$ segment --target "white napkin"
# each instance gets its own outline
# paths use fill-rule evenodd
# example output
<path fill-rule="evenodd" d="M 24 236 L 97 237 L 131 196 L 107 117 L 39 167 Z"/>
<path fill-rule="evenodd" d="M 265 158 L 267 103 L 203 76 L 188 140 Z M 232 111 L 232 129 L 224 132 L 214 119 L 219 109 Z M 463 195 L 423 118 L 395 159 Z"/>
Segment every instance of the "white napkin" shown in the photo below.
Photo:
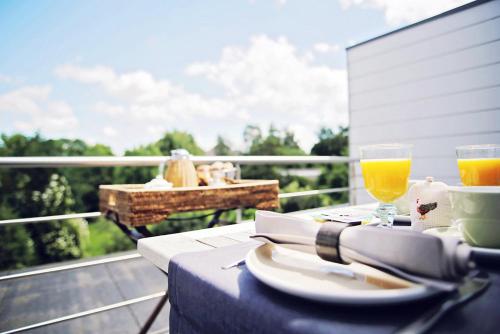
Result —
<path fill-rule="evenodd" d="M 456 280 L 466 275 L 471 268 L 470 255 L 470 247 L 456 240 L 444 240 L 414 231 L 410 231 L 366 226 L 347 227 L 340 232 L 338 240 L 329 232 L 339 230 L 333 225 L 343 223 L 318 223 L 312 218 L 298 217 L 266 211 L 256 211 L 256 235 L 264 235 L 275 243 L 282 244 L 298 244 L 317 251 L 318 239 L 322 239 L 323 249 L 338 249 L 334 253 L 339 255 L 344 263 L 359 262 L 384 268 L 399 272 L 403 271 L 436 279 Z M 337 261 L 324 257 L 318 253 L 323 258 L 330 261 Z"/>
<path fill-rule="evenodd" d="M 282 214 L 269 211 L 265 211 L 257 210 L 255 216 L 255 222 L 256 234 L 264 234 L 287 235 L 299 237 L 312 240 L 310 244 L 314 245 L 315 240 L 317 233 L 321 227 L 321 223 L 316 222 L 313 217 L 308 218 L 296 217 L 295 216 Z"/>

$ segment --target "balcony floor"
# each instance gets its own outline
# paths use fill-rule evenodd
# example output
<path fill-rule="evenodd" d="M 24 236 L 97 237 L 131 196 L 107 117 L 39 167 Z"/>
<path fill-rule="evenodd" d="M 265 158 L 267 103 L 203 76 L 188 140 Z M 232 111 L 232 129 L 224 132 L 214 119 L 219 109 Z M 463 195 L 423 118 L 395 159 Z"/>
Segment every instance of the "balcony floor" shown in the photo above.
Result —
<path fill-rule="evenodd" d="M 10 280 L 0 283 L 0 332 L 112 304 L 126 300 L 164 291 L 167 285 L 167 280 L 166 276 L 146 260 L 142 258 L 128 260 L 57 272 Z M 159 298 L 135 304 L 31 330 L 26 333 L 137 333 L 155 306 Z M 169 307 L 167 303 L 150 330 L 150 332 L 168 332 L 168 319 Z M 48 267 L 29 268 L 34 270 Z M 127 252 L 119 255 L 131 254 Z"/>

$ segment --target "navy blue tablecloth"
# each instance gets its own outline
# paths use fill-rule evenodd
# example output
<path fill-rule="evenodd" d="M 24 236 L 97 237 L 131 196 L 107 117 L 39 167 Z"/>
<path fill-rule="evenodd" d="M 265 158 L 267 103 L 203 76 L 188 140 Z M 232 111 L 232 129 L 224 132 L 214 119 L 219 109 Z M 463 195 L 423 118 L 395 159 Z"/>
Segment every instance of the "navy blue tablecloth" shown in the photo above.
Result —
<path fill-rule="evenodd" d="M 349 307 L 337 305 L 313 302 L 281 293 L 261 283 L 243 266 L 226 270 L 219 268 L 243 257 L 249 249 L 256 246 L 256 242 L 250 242 L 202 252 L 180 254 L 172 259 L 169 265 L 170 323 L 170 333 L 316 333 L 344 333 L 348 334 L 365 333 L 392 333 L 417 317 L 427 309 L 433 306 L 440 298 L 391 306 Z M 500 270 L 490 271 L 493 283 L 486 293 L 469 303 L 451 312 L 433 330 L 440 333 L 498 333 L 500 329 Z"/>

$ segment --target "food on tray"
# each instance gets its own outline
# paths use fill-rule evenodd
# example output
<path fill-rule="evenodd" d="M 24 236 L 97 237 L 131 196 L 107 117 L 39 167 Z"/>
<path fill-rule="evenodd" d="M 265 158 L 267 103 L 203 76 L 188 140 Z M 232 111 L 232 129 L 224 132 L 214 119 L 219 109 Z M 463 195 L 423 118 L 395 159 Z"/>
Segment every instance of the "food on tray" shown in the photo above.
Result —
<path fill-rule="evenodd" d="M 145 184 L 144 187 L 146 189 L 169 189 L 173 187 L 172 183 L 171 183 L 167 181 L 160 175 L 159 175 L 153 179 Z"/>
<path fill-rule="evenodd" d="M 196 167 L 197 173 L 197 174 L 199 181 L 199 185 L 202 186 L 206 186 L 210 184 L 213 180 L 210 169 L 212 168 L 208 165 L 200 165 Z"/>
<path fill-rule="evenodd" d="M 212 182 L 208 184 L 212 186 L 217 186 L 224 185 L 226 184 L 224 180 L 224 163 L 220 162 L 215 162 L 211 165 L 210 172 L 211 170 Z"/>
<path fill-rule="evenodd" d="M 224 162 L 217 161 L 210 165 L 205 164 L 197 166 L 196 170 L 197 172 L 198 182 L 200 186 L 219 186 L 227 184 L 233 184 L 236 174 L 236 169 L 231 162 Z"/>

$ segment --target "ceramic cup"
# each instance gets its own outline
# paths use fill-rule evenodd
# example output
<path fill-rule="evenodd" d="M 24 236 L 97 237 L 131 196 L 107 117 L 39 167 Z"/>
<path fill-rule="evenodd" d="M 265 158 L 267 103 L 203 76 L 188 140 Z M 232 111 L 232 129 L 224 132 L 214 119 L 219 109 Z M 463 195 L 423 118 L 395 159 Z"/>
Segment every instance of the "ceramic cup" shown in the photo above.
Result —
<path fill-rule="evenodd" d="M 452 215 L 455 223 L 458 227 L 467 243 L 473 246 L 492 248 L 500 248 L 500 186 L 471 186 L 467 187 L 449 187 L 449 191 L 452 208 Z"/>

